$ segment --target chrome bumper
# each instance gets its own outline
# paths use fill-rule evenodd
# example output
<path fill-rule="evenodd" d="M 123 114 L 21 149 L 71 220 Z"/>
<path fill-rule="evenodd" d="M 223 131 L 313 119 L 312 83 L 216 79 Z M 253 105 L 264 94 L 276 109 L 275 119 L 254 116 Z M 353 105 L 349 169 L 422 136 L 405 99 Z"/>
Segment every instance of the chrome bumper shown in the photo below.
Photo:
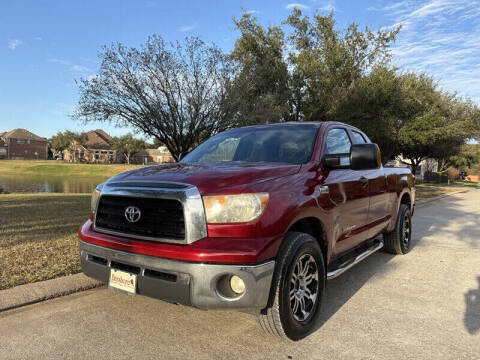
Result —
<path fill-rule="evenodd" d="M 95 245 L 80 241 L 80 253 L 82 270 L 85 274 L 102 282 L 108 283 L 111 268 L 137 273 L 137 293 L 162 300 L 192 306 L 203 309 L 233 308 L 259 310 L 267 305 L 275 262 L 271 261 L 257 265 L 226 265 L 191 263 L 119 251 Z M 244 281 L 246 290 L 240 296 L 226 290 L 231 275 L 237 275 Z"/>

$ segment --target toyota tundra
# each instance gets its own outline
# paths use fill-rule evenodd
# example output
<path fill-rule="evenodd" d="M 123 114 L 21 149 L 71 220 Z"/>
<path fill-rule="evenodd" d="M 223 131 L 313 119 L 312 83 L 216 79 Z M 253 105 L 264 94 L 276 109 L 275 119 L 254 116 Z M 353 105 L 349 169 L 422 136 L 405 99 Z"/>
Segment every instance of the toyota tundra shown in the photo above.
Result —
<path fill-rule="evenodd" d="M 414 178 L 408 168 L 383 168 L 379 148 L 361 130 L 343 123 L 331 122 L 309 123 L 272 124 L 231 129 L 211 137 L 176 163 L 139 168 L 116 175 L 96 188 L 92 196 L 90 217 L 79 229 L 81 266 L 84 273 L 107 284 L 110 288 L 204 309 L 239 309 L 255 314 L 261 327 L 265 332 L 292 340 L 300 340 L 315 328 L 327 280 L 335 278 L 381 248 L 393 254 L 406 254 L 410 248 L 415 197 Z"/>

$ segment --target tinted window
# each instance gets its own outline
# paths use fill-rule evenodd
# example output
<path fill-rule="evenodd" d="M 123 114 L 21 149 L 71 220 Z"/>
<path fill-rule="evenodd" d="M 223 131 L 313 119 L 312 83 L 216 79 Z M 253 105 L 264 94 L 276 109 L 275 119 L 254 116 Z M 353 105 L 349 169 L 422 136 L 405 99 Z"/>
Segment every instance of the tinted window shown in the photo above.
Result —
<path fill-rule="evenodd" d="M 330 155 L 335 154 L 346 154 L 350 153 L 351 143 L 349 138 L 345 129 L 333 129 L 329 131 L 327 136 L 326 143 L 326 148 L 325 153 Z"/>
<path fill-rule="evenodd" d="M 212 137 L 200 145 L 183 159 L 182 162 L 189 163 L 205 163 L 239 161 L 246 162 L 269 162 L 298 164 L 308 162 L 311 157 L 317 133 L 318 125 L 306 125 L 297 126 L 287 125 L 278 125 L 269 127 L 236 129 L 224 132 Z"/>
<path fill-rule="evenodd" d="M 227 138 L 219 140 L 215 148 L 207 149 L 202 155 L 198 157 L 199 161 L 197 162 L 211 162 L 232 161 L 234 157 L 240 141 L 240 137 L 227 137 Z"/>
<path fill-rule="evenodd" d="M 352 135 L 353 141 L 355 144 L 359 144 L 366 143 L 366 142 L 362 134 L 356 131 L 352 131 Z"/>

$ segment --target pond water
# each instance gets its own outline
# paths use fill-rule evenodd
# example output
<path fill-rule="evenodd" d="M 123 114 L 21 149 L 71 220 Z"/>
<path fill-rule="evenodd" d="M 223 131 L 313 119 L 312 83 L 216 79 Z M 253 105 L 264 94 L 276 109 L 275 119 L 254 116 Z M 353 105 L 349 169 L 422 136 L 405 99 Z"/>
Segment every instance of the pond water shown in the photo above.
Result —
<path fill-rule="evenodd" d="M 59 193 L 91 193 L 98 184 L 105 181 L 108 178 L 104 177 L 78 176 L 79 177 L 65 176 L 51 176 L 29 175 L 0 175 L 0 192 L 9 193 L 36 193 L 40 192 Z"/>

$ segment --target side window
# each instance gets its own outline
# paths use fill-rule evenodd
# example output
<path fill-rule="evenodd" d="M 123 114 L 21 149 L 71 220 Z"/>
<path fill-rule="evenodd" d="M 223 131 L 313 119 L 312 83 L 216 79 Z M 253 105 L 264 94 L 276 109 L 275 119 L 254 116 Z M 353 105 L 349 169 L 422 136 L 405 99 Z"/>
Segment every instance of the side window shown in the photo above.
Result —
<path fill-rule="evenodd" d="M 366 143 L 366 142 L 362 134 L 356 131 L 351 131 L 354 144 L 361 144 Z"/>
<path fill-rule="evenodd" d="M 344 154 L 350 154 L 351 143 L 349 138 L 345 129 L 336 128 L 329 130 L 327 135 L 326 142 L 326 146 L 325 153 L 329 155 Z"/>

